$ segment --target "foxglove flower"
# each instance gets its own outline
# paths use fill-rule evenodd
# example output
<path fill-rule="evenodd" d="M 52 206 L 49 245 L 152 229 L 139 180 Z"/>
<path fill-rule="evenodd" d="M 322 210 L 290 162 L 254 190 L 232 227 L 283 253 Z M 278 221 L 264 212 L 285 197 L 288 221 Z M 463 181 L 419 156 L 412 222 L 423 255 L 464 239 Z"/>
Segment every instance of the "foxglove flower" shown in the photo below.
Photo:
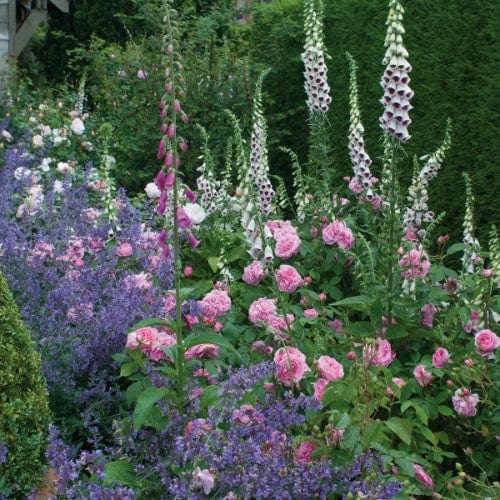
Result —
<path fill-rule="evenodd" d="M 464 252 L 461 260 L 465 273 L 472 274 L 475 266 L 479 261 L 480 248 L 479 241 L 474 236 L 473 206 L 474 198 L 472 191 L 471 180 L 467 173 L 463 173 L 466 185 L 466 207 L 463 225 L 463 232 Z"/>
<path fill-rule="evenodd" d="M 403 44 L 403 36 L 405 32 L 402 22 L 404 9 L 398 0 L 389 0 L 389 12 L 387 22 L 387 34 L 385 40 L 386 53 L 382 63 L 387 66 L 381 81 L 381 85 L 384 90 L 384 95 L 380 101 L 384 107 L 384 112 L 380 119 L 380 125 L 387 134 L 403 142 L 407 142 L 410 137 L 407 128 L 411 122 L 408 114 L 412 107 L 409 101 L 413 96 L 413 92 L 408 85 L 410 81 L 408 74 L 411 70 L 411 65 L 407 62 L 408 53 Z"/>
<path fill-rule="evenodd" d="M 318 112 L 327 113 L 331 99 L 329 94 L 330 90 L 327 79 L 327 67 L 325 61 L 325 49 L 323 40 L 322 11 L 322 3 L 318 2 L 320 7 L 317 12 L 315 5 L 315 0 L 305 0 L 305 19 L 304 24 L 306 35 L 306 41 L 304 47 L 304 51 L 301 56 L 305 66 L 304 76 L 305 80 L 304 86 L 307 94 L 307 105 L 311 113 Z"/>

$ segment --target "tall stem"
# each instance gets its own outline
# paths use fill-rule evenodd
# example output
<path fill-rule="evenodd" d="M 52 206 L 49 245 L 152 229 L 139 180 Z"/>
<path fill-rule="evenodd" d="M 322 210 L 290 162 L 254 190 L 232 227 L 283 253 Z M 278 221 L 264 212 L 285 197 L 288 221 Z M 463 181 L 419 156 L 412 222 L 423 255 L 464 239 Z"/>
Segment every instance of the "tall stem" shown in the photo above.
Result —
<path fill-rule="evenodd" d="M 396 185 L 397 149 L 398 144 L 395 140 L 391 140 L 390 178 L 389 187 L 389 220 L 388 251 L 387 255 L 388 259 L 387 264 L 387 323 L 389 326 L 392 322 L 394 294 L 393 290 L 394 276 L 394 240 L 396 208 Z"/>

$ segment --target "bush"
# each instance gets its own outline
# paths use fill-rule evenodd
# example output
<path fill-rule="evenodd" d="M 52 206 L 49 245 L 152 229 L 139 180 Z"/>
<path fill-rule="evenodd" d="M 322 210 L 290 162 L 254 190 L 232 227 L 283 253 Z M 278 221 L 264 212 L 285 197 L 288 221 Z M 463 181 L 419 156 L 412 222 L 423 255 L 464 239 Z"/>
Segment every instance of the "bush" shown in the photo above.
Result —
<path fill-rule="evenodd" d="M 50 417 L 45 383 L 40 373 L 40 357 L 36 352 L 29 334 L 23 325 L 18 309 L 2 273 L 0 271 L 0 350 L 1 354 L 0 376 L 0 493 L 11 493 L 16 496 L 27 493 L 33 485 L 39 483 L 42 477 L 44 452 Z"/>

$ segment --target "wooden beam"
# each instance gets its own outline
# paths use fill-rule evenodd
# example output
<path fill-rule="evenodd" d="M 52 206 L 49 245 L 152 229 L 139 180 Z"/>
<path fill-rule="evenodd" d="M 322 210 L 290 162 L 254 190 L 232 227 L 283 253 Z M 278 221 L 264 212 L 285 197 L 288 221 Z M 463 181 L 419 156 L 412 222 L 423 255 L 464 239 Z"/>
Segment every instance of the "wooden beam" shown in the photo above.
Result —
<path fill-rule="evenodd" d="M 47 20 L 47 11 L 40 9 L 33 9 L 13 37 L 12 47 L 10 47 L 10 56 L 16 58 L 18 57 L 40 24 Z"/>

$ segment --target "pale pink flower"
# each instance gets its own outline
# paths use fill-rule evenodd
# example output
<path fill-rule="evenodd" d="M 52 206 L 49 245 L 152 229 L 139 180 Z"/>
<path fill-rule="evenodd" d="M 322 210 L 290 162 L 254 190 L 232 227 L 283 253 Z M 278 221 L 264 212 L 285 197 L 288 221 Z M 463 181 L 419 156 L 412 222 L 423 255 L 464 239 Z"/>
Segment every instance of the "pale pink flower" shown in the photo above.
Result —
<path fill-rule="evenodd" d="M 148 74 L 145 70 L 141 69 L 140 68 L 137 72 L 137 78 L 142 79 L 140 80 L 144 80 L 146 79 Z"/>
<path fill-rule="evenodd" d="M 331 381 L 335 380 L 340 379 L 344 376 L 344 372 L 342 364 L 341 364 L 333 358 L 329 356 L 321 356 L 317 361 L 316 365 L 319 373 L 321 377 Z"/>
<path fill-rule="evenodd" d="M 294 316 L 291 314 L 287 314 L 285 320 L 285 316 L 272 316 L 268 321 L 268 325 L 269 329 L 273 332 L 275 339 L 284 340 L 290 339 L 286 332 L 293 327 Z"/>
<path fill-rule="evenodd" d="M 234 410 L 232 415 L 235 423 L 239 423 L 243 425 L 248 425 L 254 423 L 261 423 L 265 420 L 263 414 L 251 405 L 247 404 L 243 404 L 239 409 Z"/>
<path fill-rule="evenodd" d="M 205 434 L 212 429 L 211 425 L 207 423 L 206 419 L 202 418 L 197 418 L 189 421 L 186 425 L 184 432 L 184 436 L 192 436 L 193 434 L 200 435 Z"/>
<path fill-rule="evenodd" d="M 78 135 L 82 135 L 85 130 L 85 126 L 83 122 L 80 118 L 77 117 L 73 119 L 73 120 L 70 127 L 74 134 Z"/>
<path fill-rule="evenodd" d="M 316 400 L 321 402 L 322 399 L 327 385 L 330 381 L 324 378 L 319 378 L 315 383 L 313 387 L 314 389 L 314 394 L 313 396 Z"/>
<path fill-rule="evenodd" d="M 294 255 L 298 253 L 301 242 L 300 238 L 298 237 L 296 233 L 288 232 L 285 233 L 281 232 L 277 232 L 278 236 L 276 238 L 275 255 L 283 259 L 289 259 Z"/>
<path fill-rule="evenodd" d="M 43 147 L 44 144 L 42 136 L 37 134 L 32 137 L 32 142 L 34 147 Z"/>
<path fill-rule="evenodd" d="M 230 310 L 231 306 L 231 300 L 226 291 L 224 290 L 213 290 L 207 294 L 200 302 L 203 308 L 202 316 L 205 318 L 215 318 L 221 316 L 225 314 Z"/>
<path fill-rule="evenodd" d="M 307 441 L 303 441 L 293 452 L 293 458 L 295 465 L 299 467 L 306 465 L 312 461 L 312 454 L 316 447 L 311 443 Z"/>
<path fill-rule="evenodd" d="M 492 330 L 485 329 L 478 332 L 475 336 L 475 341 L 476 351 L 479 355 L 483 356 L 487 356 L 493 353 L 496 348 L 500 346 L 500 339 Z"/>
<path fill-rule="evenodd" d="M 400 378 L 394 377 L 392 379 L 392 383 L 396 385 L 396 386 L 400 388 L 406 385 L 406 381 Z M 391 387 L 388 384 L 386 387 L 386 392 L 390 397 L 395 396 L 395 394 Z"/>
<path fill-rule="evenodd" d="M 217 358 L 219 346 L 212 344 L 199 344 L 189 348 L 185 351 L 184 356 L 186 360 L 199 359 Z"/>
<path fill-rule="evenodd" d="M 183 275 L 186 277 L 190 277 L 193 273 L 193 268 L 190 266 L 185 266 L 183 270 Z"/>
<path fill-rule="evenodd" d="M 474 364 L 474 360 L 472 358 L 468 358 L 464 360 L 464 363 L 467 368 L 471 368 Z"/>
<path fill-rule="evenodd" d="M 133 254 L 133 249 L 132 244 L 124 242 L 126 243 L 121 243 L 116 249 L 117 254 L 121 257 L 127 257 Z"/>
<path fill-rule="evenodd" d="M 390 365 L 396 356 L 396 353 L 392 351 L 391 343 L 387 340 L 379 337 L 377 341 L 378 346 L 374 356 L 371 361 L 372 364 L 376 366 L 382 366 L 386 367 Z"/>
<path fill-rule="evenodd" d="M 267 324 L 271 318 L 275 316 L 277 311 L 274 299 L 260 298 L 253 302 L 250 306 L 249 311 L 249 318 L 254 326 L 260 326 L 261 323 Z"/>
<path fill-rule="evenodd" d="M 434 489 L 434 483 L 431 477 L 428 475 L 420 464 L 413 463 L 414 473 L 415 471 L 415 477 L 418 481 L 432 489 Z"/>
<path fill-rule="evenodd" d="M 193 489 L 202 489 L 205 495 L 208 495 L 213 488 L 215 483 L 215 478 L 214 474 L 207 469 L 201 470 L 198 466 L 193 470 L 192 477 L 193 478 L 192 483 Z"/>
<path fill-rule="evenodd" d="M 299 349 L 292 347 L 282 347 L 275 352 L 274 361 L 276 365 L 275 376 L 278 381 L 282 382 L 285 386 L 290 387 L 301 380 L 306 372 L 311 370 L 307 365 L 305 356 Z"/>
<path fill-rule="evenodd" d="M 442 368 L 448 363 L 449 359 L 449 353 L 445 348 L 439 347 L 434 353 L 432 357 L 432 363 L 433 367 L 441 369 Z"/>
<path fill-rule="evenodd" d="M 337 429 L 334 425 L 330 423 L 325 428 L 325 439 L 328 446 L 334 446 L 338 444 L 341 440 L 344 434 L 345 429 Z"/>
<path fill-rule="evenodd" d="M 418 278 L 422 278 L 426 276 L 430 268 L 430 263 L 427 255 L 424 251 L 420 251 L 416 249 L 412 249 L 407 253 L 405 254 L 399 262 L 399 266 L 406 269 L 401 273 L 404 278 L 411 280 Z"/>
<path fill-rule="evenodd" d="M 294 267 L 284 264 L 276 271 L 275 276 L 277 281 L 278 289 L 283 292 L 293 292 L 303 283 L 303 279 Z"/>
<path fill-rule="evenodd" d="M 171 347 L 177 343 L 176 336 L 173 334 L 162 331 L 158 331 L 156 338 L 152 341 L 151 346 L 149 353 L 149 357 L 154 360 L 158 361 L 163 358 L 167 359 L 170 363 L 173 361 L 171 357 L 167 355 L 163 350 L 162 347 Z"/>
<path fill-rule="evenodd" d="M 436 306 L 432 304 L 425 304 L 421 309 L 422 316 L 421 317 L 421 324 L 426 327 L 430 329 L 434 326 L 433 325 L 434 316 L 440 309 Z"/>
<path fill-rule="evenodd" d="M 343 332 L 343 325 L 341 320 L 337 318 L 327 323 L 330 328 L 331 328 L 339 334 L 342 334 Z"/>
<path fill-rule="evenodd" d="M 334 220 L 333 222 L 323 227 L 322 232 L 322 237 L 325 244 L 330 245 L 336 245 L 343 249 L 350 249 L 354 244 L 355 240 L 351 230 L 346 226 L 345 222 L 337 220 Z"/>
<path fill-rule="evenodd" d="M 430 385 L 433 379 L 433 377 L 431 373 L 426 370 L 426 366 L 422 364 L 420 364 L 414 369 L 413 373 L 417 381 L 421 387 L 424 387 Z"/>
<path fill-rule="evenodd" d="M 476 394 L 471 394 L 470 390 L 466 388 L 460 388 L 455 391 L 455 393 L 452 399 L 453 406 L 458 415 L 462 415 L 467 417 L 471 417 L 476 415 L 477 411 L 476 407 L 479 401 L 479 396 Z"/>
<path fill-rule="evenodd" d="M 312 308 L 311 308 L 303 311 L 303 316 L 307 318 L 313 318 L 318 317 L 318 313 L 316 309 Z"/>
<path fill-rule="evenodd" d="M 258 261 L 254 261 L 249 265 L 244 268 L 244 272 L 242 277 L 243 281 L 250 285 L 254 286 L 258 285 L 267 273 L 268 271 L 263 268 L 262 264 Z"/>

